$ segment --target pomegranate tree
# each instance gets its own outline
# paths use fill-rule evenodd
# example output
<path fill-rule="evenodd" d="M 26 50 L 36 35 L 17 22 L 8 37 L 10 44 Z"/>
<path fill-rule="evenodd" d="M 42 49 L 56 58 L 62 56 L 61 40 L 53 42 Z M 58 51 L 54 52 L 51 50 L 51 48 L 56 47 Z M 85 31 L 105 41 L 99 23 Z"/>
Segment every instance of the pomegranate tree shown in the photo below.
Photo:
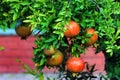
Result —
<path fill-rule="evenodd" d="M 11 28 L 15 29 L 15 25 L 16 25 L 18 21 L 22 20 L 22 23 L 30 27 L 21 26 L 21 27 L 16 28 L 17 34 L 21 36 L 23 38 L 25 38 L 29 36 L 31 32 L 29 31 L 38 30 L 37 34 L 32 33 L 38 38 L 34 41 L 35 46 L 36 45 L 33 49 L 34 53 L 34 58 L 32 59 L 37 66 L 36 65 L 37 70 L 37 74 L 35 74 L 40 80 L 44 80 L 43 74 L 44 75 L 43 71 L 44 67 L 53 68 L 57 68 L 59 73 L 59 77 L 58 80 L 60 80 L 64 78 L 67 80 L 76 80 L 76 79 L 80 80 L 84 79 L 85 80 L 95 78 L 93 74 L 95 65 L 94 65 L 85 72 L 84 71 L 84 66 L 85 68 L 89 67 L 86 61 L 84 64 L 84 58 L 81 62 L 81 58 L 80 54 L 85 54 L 85 50 L 89 47 L 93 47 L 96 48 L 96 53 L 103 51 L 106 59 L 105 69 L 108 77 L 111 78 L 116 78 L 120 79 L 119 72 L 120 72 L 119 65 L 120 67 L 120 62 L 119 58 L 120 54 L 120 2 L 119 0 L 62 0 L 10 0 L 4 0 L 0 1 L 0 27 L 4 30 L 7 28 Z M 72 65 L 73 64 L 74 64 L 76 68 L 75 70 Z M 71 59 L 73 60 L 68 60 L 72 58 L 70 57 L 75 57 Z M 79 64 L 75 64 L 78 63 L 79 61 Z M 74 60 L 76 61 L 71 61 Z M 30 73 L 32 72 L 31 70 Z"/>

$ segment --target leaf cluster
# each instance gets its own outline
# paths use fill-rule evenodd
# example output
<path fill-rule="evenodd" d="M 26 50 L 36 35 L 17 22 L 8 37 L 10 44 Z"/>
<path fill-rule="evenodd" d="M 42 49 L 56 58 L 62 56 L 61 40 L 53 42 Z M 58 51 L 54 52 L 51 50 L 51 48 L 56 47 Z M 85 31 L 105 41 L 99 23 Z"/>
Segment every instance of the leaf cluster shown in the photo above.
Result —
<path fill-rule="evenodd" d="M 68 24 L 69 20 L 72 19 L 79 23 L 82 29 L 81 28 L 81 32 L 84 32 L 85 29 L 91 27 L 95 28 L 99 35 L 100 40 L 99 38 L 98 44 L 100 44 L 98 48 L 100 50 L 102 50 L 101 46 L 104 46 L 107 53 L 110 53 L 111 56 L 117 48 L 117 50 L 120 48 L 119 45 L 115 44 L 118 42 L 116 42 L 119 38 L 120 28 L 119 30 L 120 22 L 120 12 L 119 7 L 120 9 L 120 4 L 118 1 L 110 0 L 105 1 L 91 0 L 86 1 L 82 0 L 64 0 L 63 2 L 59 0 L 55 1 L 56 0 L 46 0 L 48 1 L 42 0 L 9 0 L 2 0 L 0 4 L 0 27 L 4 29 L 4 30 L 8 27 L 14 27 L 16 23 L 20 20 L 21 20 L 25 23 L 29 24 L 34 30 L 36 28 L 41 31 L 45 31 L 52 34 L 49 35 L 55 34 L 58 35 L 58 39 L 59 39 L 63 38 L 64 34 L 62 33 L 65 31 L 64 26 L 64 24 Z M 82 42 L 84 42 L 84 38 L 82 39 Z M 102 44 L 100 43 L 103 42 Z"/>

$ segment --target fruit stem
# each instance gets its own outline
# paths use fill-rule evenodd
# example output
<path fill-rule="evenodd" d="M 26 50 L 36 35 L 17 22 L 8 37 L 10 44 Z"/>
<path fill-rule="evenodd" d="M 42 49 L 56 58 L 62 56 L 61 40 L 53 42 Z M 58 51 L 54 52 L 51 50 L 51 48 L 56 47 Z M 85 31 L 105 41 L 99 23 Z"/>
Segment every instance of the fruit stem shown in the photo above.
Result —
<path fill-rule="evenodd" d="M 26 37 L 21 37 L 21 40 L 26 40 L 28 38 Z"/>

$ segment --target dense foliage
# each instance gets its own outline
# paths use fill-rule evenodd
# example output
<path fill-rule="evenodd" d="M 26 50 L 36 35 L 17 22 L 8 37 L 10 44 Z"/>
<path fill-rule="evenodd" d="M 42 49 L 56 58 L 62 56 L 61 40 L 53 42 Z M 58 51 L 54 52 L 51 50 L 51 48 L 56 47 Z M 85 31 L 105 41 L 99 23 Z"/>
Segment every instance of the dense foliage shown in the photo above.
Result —
<path fill-rule="evenodd" d="M 116 61 L 112 64 L 107 62 L 106 64 L 109 64 L 105 67 L 111 67 L 111 65 L 114 69 L 118 68 L 116 69 L 120 68 L 112 65 L 116 65 L 120 66 L 119 62 L 119 58 L 120 54 L 119 55 L 120 43 L 119 45 L 120 37 L 120 2 L 116 0 L 63 0 L 65 1 L 57 0 L 2 0 L 0 4 L 0 27 L 5 31 L 6 27 L 10 28 L 14 26 L 15 26 L 18 21 L 22 21 L 24 24 L 28 24 L 30 25 L 32 30 L 35 29 L 39 30 L 38 34 L 38 38 L 35 42 L 36 47 L 34 49 L 34 54 L 35 58 L 32 60 L 36 63 L 39 64 L 38 70 L 42 70 L 46 64 L 46 58 L 49 57 L 45 55 L 44 50 L 45 48 L 49 48 L 49 46 L 53 46 L 57 49 L 61 51 L 67 57 L 66 54 L 70 54 L 78 57 L 80 53 L 84 53 L 85 49 L 89 47 L 84 44 L 89 41 L 89 38 L 93 35 L 86 34 L 86 29 L 89 28 L 94 28 L 96 33 L 98 34 L 98 41 L 95 43 L 91 45 L 96 48 L 98 48 L 97 49 L 96 53 L 100 51 L 104 51 L 106 59 L 112 58 L 112 59 Z M 77 36 L 70 38 L 64 37 L 64 33 L 66 29 L 63 25 L 69 25 L 69 20 L 73 20 L 79 24 L 81 29 L 79 34 Z M 119 76 L 117 72 L 110 71 L 113 69 L 107 68 L 108 74 L 112 73 L 113 77 Z M 66 61 L 68 59 L 66 58 L 65 58 Z M 114 61 L 109 60 L 112 62 Z"/>

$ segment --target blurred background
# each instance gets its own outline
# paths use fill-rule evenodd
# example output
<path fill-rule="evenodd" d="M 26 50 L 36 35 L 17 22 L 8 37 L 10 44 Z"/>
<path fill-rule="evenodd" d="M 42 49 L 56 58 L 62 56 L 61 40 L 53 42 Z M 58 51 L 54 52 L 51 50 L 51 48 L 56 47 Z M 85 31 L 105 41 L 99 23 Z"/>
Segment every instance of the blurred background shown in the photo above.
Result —
<path fill-rule="evenodd" d="M 23 68 L 23 67 L 21 63 L 16 60 L 20 60 L 23 63 L 27 65 L 31 68 L 34 68 L 34 63 L 32 61 L 33 56 L 34 58 L 33 54 L 33 50 L 32 49 L 34 46 L 34 39 L 36 39 L 32 36 L 31 36 L 26 40 L 21 40 L 19 36 L 17 36 L 14 28 L 10 29 L 6 29 L 6 31 L 2 31 L 4 30 L 0 29 L 0 80 L 33 80 L 34 77 L 32 75 L 24 74 L 22 73 L 27 71 Z M 21 79 L 22 78 L 24 79 Z"/>

